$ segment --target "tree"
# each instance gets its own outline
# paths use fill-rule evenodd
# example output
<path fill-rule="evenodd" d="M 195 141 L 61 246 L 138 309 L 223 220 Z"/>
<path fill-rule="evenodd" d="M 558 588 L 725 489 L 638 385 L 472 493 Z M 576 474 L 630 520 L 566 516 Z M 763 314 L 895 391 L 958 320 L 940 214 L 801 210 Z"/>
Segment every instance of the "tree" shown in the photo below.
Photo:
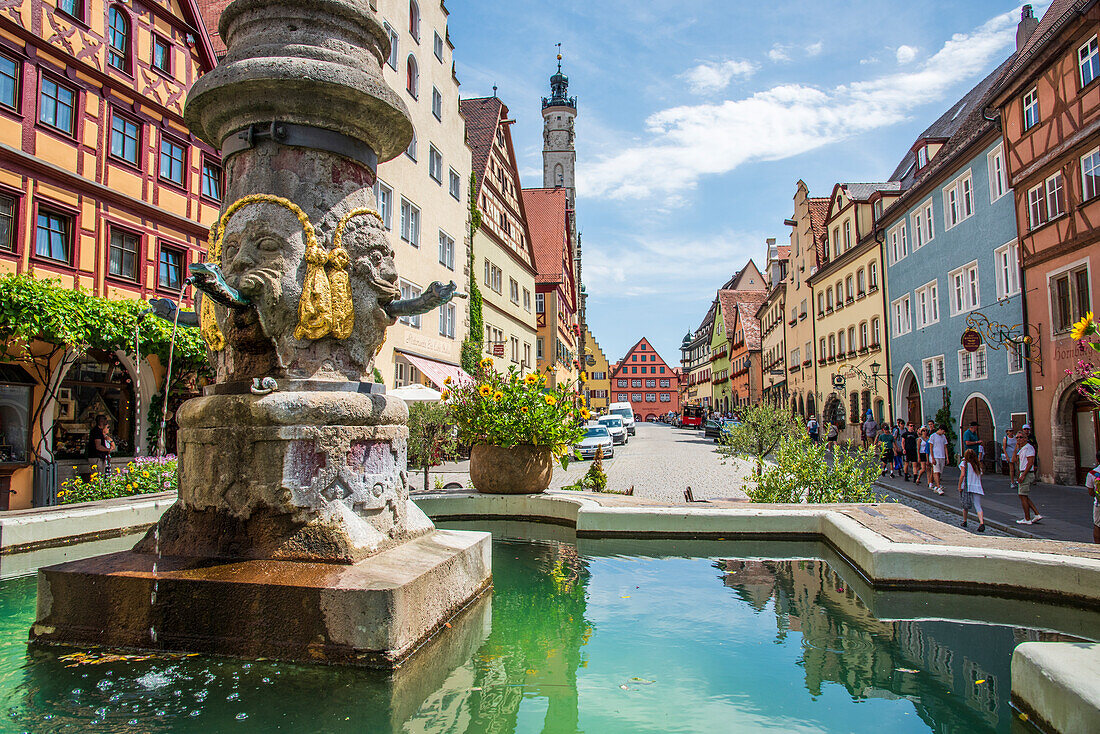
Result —
<path fill-rule="evenodd" d="M 760 403 L 743 409 L 739 424 L 733 425 L 728 434 L 720 434 L 718 453 L 727 459 L 736 458 L 749 458 L 755 460 L 757 472 L 762 470 L 765 457 L 772 452 L 783 438 L 794 435 L 799 431 L 800 425 L 786 408 L 769 403 Z"/>
<path fill-rule="evenodd" d="M 429 468 L 438 465 L 445 460 L 456 457 L 457 451 L 457 442 L 449 408 L 441 402 L 415 402 L 410 404 L 408 424 L 409 433 L 408 446 L 408 455 L 410 466 L 424 468 L 424 490 L 429 489 Z"/>
<path fill-rule="evenodd" d="M 760 503 L 857 503 L 876 502 L 880 499 L 872 490 L 873 483 L 880 473 L 880 467 L 874 446 L 865 449 L 849 443 L 846 450 L 829 451 L 825 444 L 813 442 L 808 436 L 800 434 L 788 434 L 779 441 L 774 454 L 774 463 L 763 469 L 758 467 L 752 474 L 753 486 L 747 489 L 750 501 Z"/>

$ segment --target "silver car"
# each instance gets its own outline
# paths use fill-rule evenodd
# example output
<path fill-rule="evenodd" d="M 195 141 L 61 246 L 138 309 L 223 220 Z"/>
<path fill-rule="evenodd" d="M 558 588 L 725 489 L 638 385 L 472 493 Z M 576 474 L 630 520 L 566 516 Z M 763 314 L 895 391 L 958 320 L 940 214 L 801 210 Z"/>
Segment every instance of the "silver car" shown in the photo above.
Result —
<path fill-rule="evenodd" d="M 625 424 L 622 418 L 618 416 L 603 416 L 598 419 L 598 423 L 607 428 L 612 437 L 614 444 L 624 444 L 628 443 L 628 432 Z"/>
<path fill-rule="evenodd" d="M 592 425 L 588 427 L 584 438 L 574 446 L 575 451 L 582 458 L 594 458 L 598 449 L 602 449 L 602 457 L 607 458 L 612 458 L 614 454 L 614 443 L 611 435 L 606 427 L 601 425 Z"/>

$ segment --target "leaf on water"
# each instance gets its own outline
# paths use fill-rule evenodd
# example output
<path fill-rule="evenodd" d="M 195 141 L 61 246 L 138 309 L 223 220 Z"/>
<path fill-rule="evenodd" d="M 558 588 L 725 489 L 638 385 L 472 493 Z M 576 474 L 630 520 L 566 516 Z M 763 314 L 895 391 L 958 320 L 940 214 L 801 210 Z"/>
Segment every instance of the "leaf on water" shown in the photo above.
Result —
<path fill-rule="evenodd" d="M 629 690 L 629 688 L 627 685 L 623 684 L 622 683 L 619 687 L 623 690 Z"/>
<path fill-rule="evenodd" d="M 650 685 L 656 682 L 655 680 L 648 680 L 638 677 L 633 677 L 629 680 L 644 685 Z"/>
<path fill-rule="evenodd" d="M 628 595 L 624 595 L 626 596 L 621 596 L 622 599 L 627 599 L 632 598 Z"/>
<path fill-rule="evenodd" d="M 975 685 L 977 685 L 982 684 L 986 682 L 985 679 L 979 679 L 974 681 Z"/>
<path fill-rule="evenodd" d="M 903 668 L 899 667 L 894 669 L 898 672 L 914 674 L 919 672 L 918 670 L 909 668 Z"/>

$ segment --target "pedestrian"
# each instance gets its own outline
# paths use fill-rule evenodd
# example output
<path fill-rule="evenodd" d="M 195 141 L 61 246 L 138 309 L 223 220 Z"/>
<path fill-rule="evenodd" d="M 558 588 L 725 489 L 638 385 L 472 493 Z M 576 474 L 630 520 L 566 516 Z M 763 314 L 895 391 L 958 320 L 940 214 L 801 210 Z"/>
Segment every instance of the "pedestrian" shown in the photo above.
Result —
<path fill-rule="evenodd" d="M 819 439 L 819 425 L 816 416 L 812 415 L 807 424 L 807 431 L 810 438 L 813 443 L 818 443 Z"/>
<path fill-rule="evenodd" d="M 1027 433 L 1022 430 L 1017 435 L 1018 448 L 1016 456 L 1018 469 L 1017 482 L 1017 490 L 1023 510 L 1024 518 L 1016 520 L 1016 524 L 1029 525 L 1042 520 L 1037 507 L 1030 498 L 1029 494 L 1035 482 L 1035 465 L 1036 451 L 1034 446 L 1029 442 Z"/>
<path fill-rule="evenodd" d="M 929 438 L 929 442 L 931 450 L 932 470 L 932 480 L 928 486 L 937 494 L 943 496 L 942 481 L 942 475 L 947 462 L 947 451 L 948 441 L 946 435 L 946 426 L 941 424 Z"/>
<path fill-rule="evenodd" d="M 880 476 L 885 476 L 887 471 L 891 471 L 892 477 L 892 465 L 894 454 L 894 439 L 888 428 L 887 424 L 883 423 L 879 428 L 879 434 L 876 441 L 881 455 L 882 468 Z"/>
<path fill-rule="evenodd" d="M 981 445 L 977 430 L 979 425 L 977 421 L 971 421 L 967 430 L 963 434 L 963 453 L 968 450 L 973 450 L 977 453 Z"/>
<path fill-rule="evenodd" d="M 960 467 L 959 489 L 963 512 L 962 527 L 967 527 L 968 513 L 971 507 L 976 511 L 979 521 L 977 532 L 985 532 L 984 514 L 981 504 L 981 498 L 984 494 L 982 483 L 982 466 L 975 451 L 971 449 L 966 449 Z"/>
<path fill-rule="evenodd" d="M 1010 427 L 1006 432 L 1002 445 L 1002 461 L 1006 463 L 1010 482 L 1010 489 L 1016 489 L 1016 466 L 1015 462 L 1017 445 L 1015 434 Z"/>
<path fill-rule="evenodd" d="M 827 433 L 827 446 L 830 450 L 834 449 L 839 433 L 838 427 L 836 421 L 832 421 L 829 425 Z"/>
<path fill-rule="evenodd" d="M 919 465 L 918 436 L 914 429 L 914 423 L 910 422 L 906 425 L 906 429 L 902 435 L 902 439 L 905 457 L 904 476 L 906 481 L 909 481 L 911 476 L 915 484 Z"/>
<path fill-rule="evenodd" d="M 877 434 L 877 424 L 873 417 L 873 413 L 869 410 L 862 425 L 862 435 L 864 448 L 874 442 Z"/>
<path fill-rule="evenodd" d="M 892 431 L 892 435 L 894 439 L 894 449 L 893 470 L 890 477 L 893 477 L 895 472 L 900 476 L 904 465 L 904 443 L 903 439 L 904 423 L 898 418 Z"/>
<path fill-rule="evenodd" d="M 922 477 L 925 477 L 930 485 L 932 477 L 931 466 L 929 460 L 929 433 L 926 428 L 922 428 L 919 433 L 918 446 L 918 473 L 914 478 L 914 483 L 920 485 Z"/>
<path fill-rule="evenodd" d="M 90 430 L 87 448 L 87 455 L 93 462 L 96 471 L 100 476 L 105 478 L 109 472 L 111 455 L 114 450 L 115 446 L 108 427 L 108 418 L 104 415 L 98 415 L 95 422 L 95 426 Z"/>
<path fill-rule="evenodd" d="M 1086 476 L 1085 485 L 1091 497 L 1093 497 L 1093 539 L 1095 544 L 1100 544 L 1100 486 L 1097 485 L 1100 480 L 1100 450 L 1096 454 L 1097 466 L 1090 470 Z"/>

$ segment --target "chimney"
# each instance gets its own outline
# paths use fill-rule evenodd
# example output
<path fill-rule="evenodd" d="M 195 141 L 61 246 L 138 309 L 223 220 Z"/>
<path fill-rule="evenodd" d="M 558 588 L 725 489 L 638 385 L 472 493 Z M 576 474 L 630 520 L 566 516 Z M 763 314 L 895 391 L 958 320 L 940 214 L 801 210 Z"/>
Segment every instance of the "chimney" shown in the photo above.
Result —
<path fill-rule="evenodd" d="M 1016 36 L 1016 48 L 1018 52 L 1025 46 L 1037 27 L 1039 22 L 1035 16 L 1031 4 L 1023 5 L 1021 17 Z"/>

